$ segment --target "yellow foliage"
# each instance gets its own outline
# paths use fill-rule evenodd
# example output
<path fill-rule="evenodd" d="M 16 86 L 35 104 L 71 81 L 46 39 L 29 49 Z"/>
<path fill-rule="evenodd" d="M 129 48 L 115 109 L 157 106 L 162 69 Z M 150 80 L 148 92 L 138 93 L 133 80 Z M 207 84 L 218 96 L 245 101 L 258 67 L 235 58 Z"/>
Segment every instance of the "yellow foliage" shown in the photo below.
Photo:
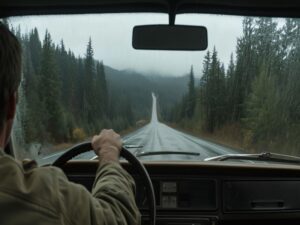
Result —
<path fill-rule="evenodd" d="M 74 141 L 82 141 L 86 138 L 86 134 L 84 130 L 81 128 L 75 128 L 72 133 L 72 138 L 73 136 Z"/>

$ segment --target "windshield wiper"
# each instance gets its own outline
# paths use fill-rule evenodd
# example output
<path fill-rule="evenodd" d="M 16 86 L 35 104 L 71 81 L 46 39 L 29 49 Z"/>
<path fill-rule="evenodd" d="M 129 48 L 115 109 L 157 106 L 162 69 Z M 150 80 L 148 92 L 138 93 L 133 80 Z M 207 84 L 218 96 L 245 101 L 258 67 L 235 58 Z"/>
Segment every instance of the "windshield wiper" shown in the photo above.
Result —
<path fill-rule="evenodd" d="M 200 153 L 196 152 L 179 151 L 147 151 L 145 152 L 140 152 L 136 154 L 136 157 L 146 156 L 159 155 L 167 155 L 171 154 L 180 155 L 187 155 L 196 156 L 200 156 Z"/>
<path fill-rule="evenodd" d="M 291 156 L 282 154 L 273 153 L 267 152 L 263 152 L 265 153 L 253 154 L 230 154 L 222 155 L 204 159 L 204 161 L 224 161 L 232 159 L 243 160 L 248 160 L 261 161 L 268 162 L 266 161 L 274 162 L 291 163 L 300 164 L 300 157 Z"/>
<path fill-rule="evenodd" d="M 127 149 L 136 148 L 142 148 L 145 146 L 141 145 L 125 145 L 123 146 Z"/>

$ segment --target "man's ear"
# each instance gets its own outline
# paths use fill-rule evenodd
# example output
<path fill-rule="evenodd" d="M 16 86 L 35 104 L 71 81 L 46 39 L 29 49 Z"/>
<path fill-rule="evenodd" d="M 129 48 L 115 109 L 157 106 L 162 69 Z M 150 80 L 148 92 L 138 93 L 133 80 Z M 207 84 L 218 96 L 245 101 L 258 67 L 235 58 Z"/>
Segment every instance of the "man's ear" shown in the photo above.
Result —
<path fill-rule="evenodd" d="M 17 92 L 14 92 L 9 98 L 9 100 L 7 106 L 7 120 L 13 120 L 16 112 L 16 107 L 18 99 L 18 95 Z"/>

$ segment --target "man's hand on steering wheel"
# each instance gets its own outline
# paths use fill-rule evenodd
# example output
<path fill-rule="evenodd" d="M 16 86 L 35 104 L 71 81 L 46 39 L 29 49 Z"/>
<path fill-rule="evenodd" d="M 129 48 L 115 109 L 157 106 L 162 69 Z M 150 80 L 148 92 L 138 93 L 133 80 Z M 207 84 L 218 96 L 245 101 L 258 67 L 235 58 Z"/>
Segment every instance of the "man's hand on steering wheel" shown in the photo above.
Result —
<path fill-rule="evenodd" d="M 119 162 L 120 150 L 121 152 L 122 146 L 122 141 L 120 135 L 115 132 L 111 129 L 109 130 L 103 129 L 100 133 L 99 135 L 95 135 L 92 140 L 92 146 L 96 155 L 98 155 L 99 160 L 100 164 L 102 164 L 108 162 Z"/>
<path fill-rule="evenodd" d="M 146 188 L 147 196 L 149 207 L 149 213 L 150 225 L 155 225 L 156 221 L 156 204 L 155 195 L 153 187 L 152 182 L 148 173 L 144 166 L 131 152 L 126 149 L 122 148 L 122 141 L 119 135 L 112 130 L 102 130 L 100 134 L 93 137 L 92 142 L 84 142 L 72 147 L 67 151 L 62 154 L 52 165 L 58 167 L 63 168 L 65 164 L 76 156 L 94 149 L 95 153 L 99 156 L 99 163 L 112 162 L 119 162 L 119 157 L 120 155 L 130 163 L 136 172 L 136 173 L 140 175 L 141 180 Z"/>

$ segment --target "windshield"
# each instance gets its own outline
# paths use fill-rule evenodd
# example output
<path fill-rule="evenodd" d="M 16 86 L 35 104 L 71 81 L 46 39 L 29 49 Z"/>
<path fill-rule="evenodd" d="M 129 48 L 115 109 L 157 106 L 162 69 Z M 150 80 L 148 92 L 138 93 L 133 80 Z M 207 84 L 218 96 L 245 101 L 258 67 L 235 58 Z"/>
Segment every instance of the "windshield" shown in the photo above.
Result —
<path fill-rule="evenodd" d="M 112 128 L 123 136 L 124 145 L 142 160 L 203 160 L 210 157 L 226 154 L 272 152 L 296 156 L 300 154 L 300 19 L 190 14 L 177 15 L 175 24 L 196 25 L 206 26 L 208 31 L 208 50 L 196 52 L 182 51 L 157 51 L 135 50 L 132 46 L 132 31 L 134 26 L 148 24 L 168 24 L 168 15 L 151 13 L 128 14 L 34 16 L 9 18 L 6 22 L 22 43 L 23 51 L 23 76 L 19 91 L 19 104 L 12 137 L 15 153 L 18 158 L 33 158 L 42 164 L 52 162 L 67 149 L 77 143 L 90 140 L 93 135 L 105 128 Z M 91 152 L 78 157 L 82 159 L 91 159 L 95 155 Z"/>

